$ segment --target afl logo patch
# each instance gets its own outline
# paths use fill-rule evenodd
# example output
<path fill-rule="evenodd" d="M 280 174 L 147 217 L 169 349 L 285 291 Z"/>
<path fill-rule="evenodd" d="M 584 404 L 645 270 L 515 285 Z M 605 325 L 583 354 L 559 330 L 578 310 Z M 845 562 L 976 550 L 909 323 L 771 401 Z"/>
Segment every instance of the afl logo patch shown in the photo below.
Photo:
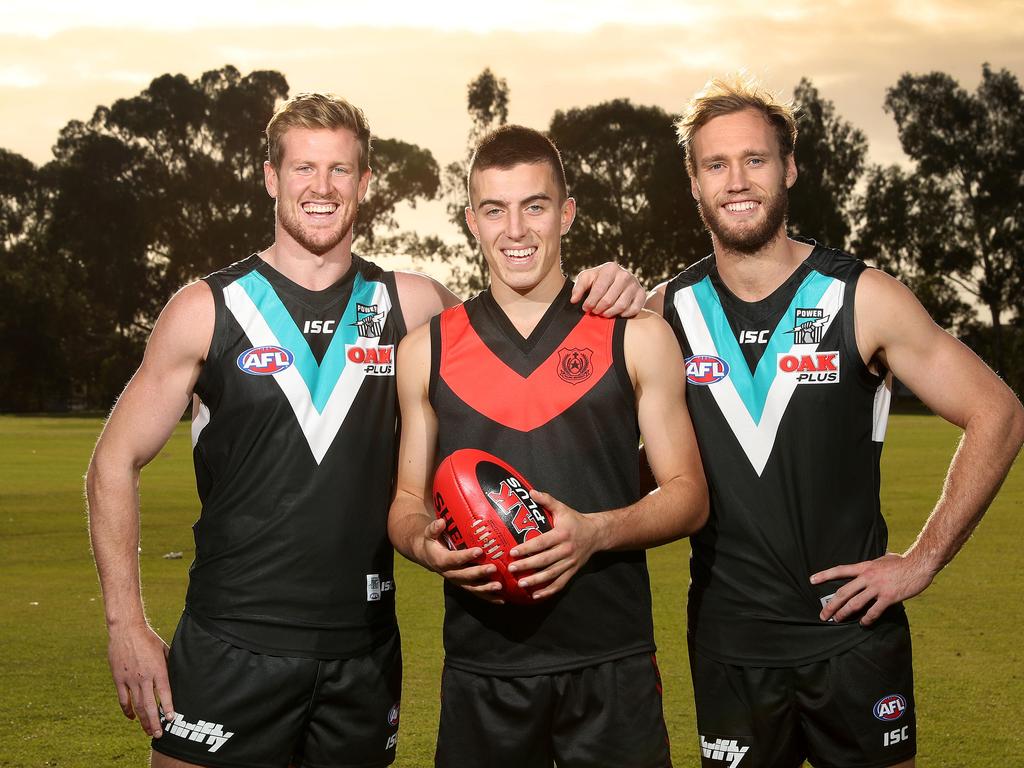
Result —
<path fill-rule="evenodd" d="M 906 700 L 901 694 L 890 694 L 880 699 L 873 707 L 873 713 L 876 718 L 883 721 L 895 721 L 902 717 L 906 709 Z"/>
<path fill-rule="evenodd" d="M 251 375 L 260 376 L 273 375 L 290 367 L 294 360 L 294 355 L 287 349 L 276 346 L 261 346 L 251 348 L 241 353 L 237 359 L 237 365 L 244 372 Z"/>
<path fill-rule="evenodd" d="M 713 355 L 701 355 L 692 355 L 684 361 L 687 381 L 692 384 L 704 386 L 716 383 L 726 378 L 729 373 L 729 365 L 725 360 Z"/>
<path fill-rule="evenodd" d="M 563 348 L 558 351 L 559 358 L 558 365 L 558 376 L 563 380 L 574 385 L 589 379 L 593 372 L 592 359 L 593 351 L 588 348 L 583 349 L 573 348 Z"/>

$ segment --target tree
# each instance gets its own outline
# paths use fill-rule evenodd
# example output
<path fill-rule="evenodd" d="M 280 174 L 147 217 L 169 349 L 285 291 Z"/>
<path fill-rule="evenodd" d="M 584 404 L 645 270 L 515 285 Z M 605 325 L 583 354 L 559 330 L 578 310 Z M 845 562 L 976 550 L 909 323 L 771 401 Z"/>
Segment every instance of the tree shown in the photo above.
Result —
<path fill-rule="evenodd" d="M 913 174 L 894 165 L 886 168 L 875 166 L 869 170 L 864 194 L 858 199 L 854 207 L 856 218 L 860 223 L 853 247 L 856 253 L 903 281 L 917 296 L 936 323 L 945 328 L 958 331 L 967 327 L 975 313 L 961 298 L 955 286 L 942 277 L 949 267 L 943 260 L 946 250 L 945 245 L 955 237 L 955 224 L 947 215 L 947 191 L 943 188 L 918 184 Z"/>
<path fill-rule="evenodd" d="M 928 258 L 942 265 L 942 278 L 974 297 L 988 309 L 992 327 L 992 364 L 999 371 L 1008 363 L 1003 335 L 1003 316 L 1015 308 L 1020 312 L 1024 303 L 1020 296 L 1024 278 L 1024 193 L 1024 94 L 1016 77 L 1005 69 L 995 72 L 984 63 L 981 82 L 974 94 L 967 93 L 949 74 L 934 72 L 924 75 L 904 74 L 887 93 L 885 108 L 894 117 L 903 151 L 915 162 L 914 185 L 945 197 L 945 217 L 949 223 L 946 240 L 932 244 L 935 250 Z"/>
<path fill-rule="evenodd" d="M 799 178 L 789 194 L 789 225 L 794 232 L 818 239 L 834 247 L 845 248 L 851 231 L 852 210 L 855 186 L 863 173 L 867 142 L 863 133 L 837 115 L 833 102 L 823 98 L 808 78 L 802 78 L 794 91 L 794 103 L 797 109 L 799 135 L 797 140 L 796 159 Z"/>
<path fill-rule="evenodd" d="M 563 262 L 571 272 L 608 260 L 614 260 L 651 284 L 665 280 L 707 253 L 710 247 L 690 191 L 683 151 L 678 145 L 670 116 L 658 107 L 636 106 L 623 98 L 589 107 L 555 112 L 548 134 L 561 151 L 570 191 L 578 200 L 579 214 L 563 250 Z"/>

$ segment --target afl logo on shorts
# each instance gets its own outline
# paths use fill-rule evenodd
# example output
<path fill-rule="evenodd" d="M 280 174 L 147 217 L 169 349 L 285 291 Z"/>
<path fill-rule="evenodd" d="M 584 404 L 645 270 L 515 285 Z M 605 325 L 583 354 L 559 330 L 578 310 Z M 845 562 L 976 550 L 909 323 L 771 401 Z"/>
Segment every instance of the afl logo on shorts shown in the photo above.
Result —
<path fill-rule="evenodd" d="M 904 713 L 906 709 L 906 700 L 901 694 L 892 694 L 883 697 L 873 706 L 873 713 L 876 718 L 883 721 L 894 721 L 899 719 Z"/>
<path fill-rule="evenodd" d="M 242 371 L 251 375 L 260 376 L 273 375 L 290 367 L 294 360 L 294 356 L 289 350 L 276 346 L 261 346 L 251 348 L 241 353 L 237 359 L 237 365 Z"/>
<path fill-rule="evenodd" d="M 729 372 L 729 365 L 725 360 L 713 355 L 701 355 L 692 355 L 684 361 L 687 381 L 692 384 L 706 386 L 720 381 L 726 378 Z"/>
<path fill-rule="evenodd" d="M 397 726 L 399 722 L 399 715 L 400 705 L 396 702 L 390 709 L 387 716 L 388 722 L 391 726 Z"/>

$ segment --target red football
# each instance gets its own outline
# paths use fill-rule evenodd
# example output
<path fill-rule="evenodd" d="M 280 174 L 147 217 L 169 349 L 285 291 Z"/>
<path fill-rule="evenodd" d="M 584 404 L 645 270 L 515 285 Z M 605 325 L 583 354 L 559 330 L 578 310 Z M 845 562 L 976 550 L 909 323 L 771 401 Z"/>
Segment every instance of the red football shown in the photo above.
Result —
<path fill-rule="evenodd" d="M 450 549 L 483 548 L 483 554 L 476 562 L 480 564 L 493 563 L 497 566 L 496 580 L 503 584 L 502 597 L 510 602 L 524 604 L 534 602 L 530 591 L 519 587 L 517 581 L 530 573 L 526 572 L 509 573 L 508 566 L 512 561 L 508 553 L 513 547 L 552 529 L 551 516 L 532 499 L 529 493 L 531 486 L 522 475 L 502 460 L 484 451 L 473 449 L 459 449 L 443 460 L 434 476 L 433 495 L 436 514 L 446 522 L 444 537 Z"/>

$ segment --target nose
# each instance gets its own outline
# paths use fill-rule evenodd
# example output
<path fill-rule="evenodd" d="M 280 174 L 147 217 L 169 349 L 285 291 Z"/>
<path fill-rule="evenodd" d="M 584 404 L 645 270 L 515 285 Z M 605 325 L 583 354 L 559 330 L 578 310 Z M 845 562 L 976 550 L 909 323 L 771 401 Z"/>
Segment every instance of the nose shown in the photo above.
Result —
<path fill-rule="evenodd" d="M 332 191 L 331 177 L 330 176 L 331 172 L 329 169 L 325 171 L 317 171 L 312 182 L 311 187 L 312 191 L 319 195 L 326 197 L 330 196 Z"/>
<path fill-rule="evenodd" d="M 524 214 L 520 211 L 513 208 L 509 212 L 506 221 L 505 233 L 508 238 L 514 240 L 520 240 L 526 236 L 527 229 Z"/>
<path fill-rule="evenodd" d="M 744 163 L 734 163 L 729 166 L 726 190 L 730 192 L 740 192 L 749 189 L 749 184 Z"/>

